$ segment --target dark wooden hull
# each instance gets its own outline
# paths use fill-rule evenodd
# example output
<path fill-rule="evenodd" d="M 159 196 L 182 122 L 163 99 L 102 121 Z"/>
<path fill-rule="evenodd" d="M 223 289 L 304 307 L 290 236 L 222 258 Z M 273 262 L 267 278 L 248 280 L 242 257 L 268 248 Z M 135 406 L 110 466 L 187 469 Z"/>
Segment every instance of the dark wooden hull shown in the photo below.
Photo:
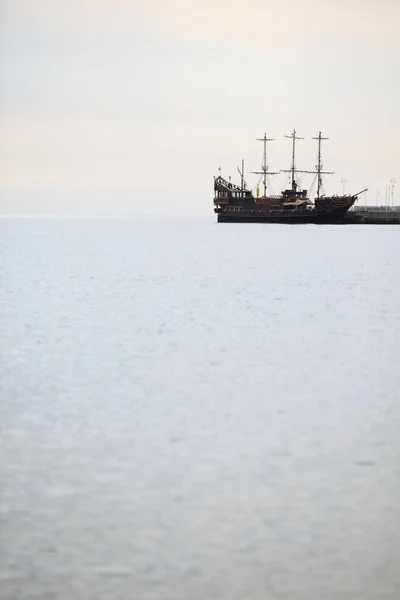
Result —
<path fill-rule="evenodd" d="M 221 213 L 217 216 L 218 223 L 269 223 L 292 224 L 343 224 L 345 221 L 345 213 L 340 213 L 336 214 L 332 213 L 328 214 L 293 214 L 261 215 L 249 215 L 233 214 L 229 215 Z"/>

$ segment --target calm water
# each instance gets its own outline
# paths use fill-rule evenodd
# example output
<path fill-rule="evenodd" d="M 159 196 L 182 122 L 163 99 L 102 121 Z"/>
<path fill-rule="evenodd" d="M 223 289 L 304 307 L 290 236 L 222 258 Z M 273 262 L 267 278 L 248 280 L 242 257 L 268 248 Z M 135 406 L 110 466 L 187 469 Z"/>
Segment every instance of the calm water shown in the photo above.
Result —
<path fill-rule="evenodd" d="M 216 225 L 212 219 L 166 220 L 1 220 L 1 304 L 1 526 L 0 590 L 2 600 L 397 600 L 400 596 L 400 226 L 348 226 Z"/>

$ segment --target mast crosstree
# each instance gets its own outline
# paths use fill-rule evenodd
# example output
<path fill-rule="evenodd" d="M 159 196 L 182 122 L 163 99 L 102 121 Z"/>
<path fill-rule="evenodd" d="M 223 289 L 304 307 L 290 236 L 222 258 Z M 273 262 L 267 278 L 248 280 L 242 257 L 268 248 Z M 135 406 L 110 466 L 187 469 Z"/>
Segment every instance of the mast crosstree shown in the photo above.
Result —
<path fill-rule="evenodd" d="M 314 140 L 318 140 L 318 153 L 316 169 L 318 169 L 313 173 L 317 173 L 317 198 L 321 197 L 320 196 L 320 192 L 322 185 L 322 181 L 321 174 L 334 174 L 334 172 L 326 172 L 322 171 L 322 167 L 323 167 L 322 163 L 321 154 L 321 142 L 324 140 L 328 140 L 329 138 L 321 136 L 321 131 L 319 131 L 318 137 L 313 137 Z"/>
<path fill-rule="evenodd" d="M 274 138 L 267 138 L 265 133 L 263 138 L 258 138 L 257 141 L 263 142 L 263 162 L 261 167 L 261 171 L 255 172 L 257 171 L 252 171 L 253 174 L 263 175 L 263 189 L 264 191 L 263 196 L 266 197 L 267 187 L 267 175 L 271 175 L 280 174 L 277 172 L 273 172 L 269 171 L 269 167 L 267 163 L 267 152 L 266 148 L 269 141 L 274 141 Z"/>
<path fill-rule="evenodd" d="M 296 169 L 295 158 L 295 148 L 296 140 L 303 140 L 303 137 L 296 136 L 296 130 L 294 129 L 292 134 L 283 136 L 286 138 L 292 139 L 292 164 L 290 169 L 280 171 L 287 173 L 291 173 L 291 187 L 293 192 L 296 192 L 298 187 L 297 183 L 295 179 L 295 173 L 313 173 L 309 171 L 302 170 Z"/>

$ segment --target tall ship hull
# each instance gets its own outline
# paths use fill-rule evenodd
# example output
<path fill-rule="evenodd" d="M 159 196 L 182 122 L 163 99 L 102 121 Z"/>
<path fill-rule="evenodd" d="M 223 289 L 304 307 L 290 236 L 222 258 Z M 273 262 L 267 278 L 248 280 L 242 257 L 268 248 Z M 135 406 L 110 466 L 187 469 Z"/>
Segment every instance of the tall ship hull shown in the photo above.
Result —
<path fill-rule="evenodd" d="M 321 195 L 322 182 L 321 175 L 329 173 L 322 171 L 321 152 L 321 141 L 328 138 L 322 138 L 321 133 L 314 139 L 318 140 L 318 160 L 315 171 L 299 171 L 295 165 L 295 143 L 298 139 L 295 129 L 292 135 L 286 137 L 291 137 L 293 145 L 291 170 L 283 171 L 291 174 L 291 187 L 285 190 L 279 195 L 268 195 L 267 190 L 267 183 L 269 175 L 277 174 L 270 171 L 266 159 L 266 143 L 271 140 L 265 136 L 258 141 L 264 142 L 264 150 L 263 163 L 260 171 L 252 172 L 263 177 L 264 193 L 260 196 L 257 190 L 256 196 L 247 188 L 244 179 L 244 163 L 242 160 L 241 182 L 240 187 L 225 179 L 220 174 L 214 178 L 214 209 L 219 223 L 276 223 L 299 224 L 337 224 L 344 223 L 345 215 L 357 199 L 358 195 L 366 190 L 353 195 Z M 307 190 L 300 189 L 294 175 L 299 172 L 304 173 L 312 173 L 317 175 L 317 196 L 313 202 L 308 198 Z"/>

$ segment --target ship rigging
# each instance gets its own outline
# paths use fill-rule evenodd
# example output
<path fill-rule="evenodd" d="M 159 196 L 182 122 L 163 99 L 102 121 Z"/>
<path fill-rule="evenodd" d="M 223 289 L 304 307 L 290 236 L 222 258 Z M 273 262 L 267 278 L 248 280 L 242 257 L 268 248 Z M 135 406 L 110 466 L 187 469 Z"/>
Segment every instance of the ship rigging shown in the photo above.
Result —
<path fill-rule="evenodd" d="M 354 203 L 363 191 L 353 195 L 335 195 L 331 196 L 321 195 L 322 183 L 322 174 L 334 174 L 323 170 L 321 150 L 322 141 L 328 140 L 319 132 L 318 137 L 313 137 L 318 143 L 316 171 L 297 169 L 296 162 L 296 141 L 305 139 L 296 135 L 295 128 L 291 135 L 284 136 L 292 140 L 291 168 L 276 172 L 270 171 L 267 161 L 267 143 L 275 140 L 265 135 L 257 140 L 263 142 L 263 159 L 260 171 L 251 172 L 261 176 L 263 181 L 263 196 L 258 196 L 258 185 L 256 198 L 246 187 L 244 176 L 244 163 L 242 159 L 242 169 L 238 169 L 241 179 L 240 187 L 222 178 L 221 174 L 214 178 L 214 201 L 215 211 L 218 216 L 218 222 L 260 222 L 301 223 L 332 223 L 343 222 L 345 213 Z M 272 196 L 267 194 L 267 183 L 269 175 L 275 175 L 281 172 L 290 173 L 290 188 L 283 190 L 279 196 Z M 308 197 L 307 189 L 299 189 L 296 173 L 313 174 L 317 175 L 317 196 L 312 203 Z"/>

